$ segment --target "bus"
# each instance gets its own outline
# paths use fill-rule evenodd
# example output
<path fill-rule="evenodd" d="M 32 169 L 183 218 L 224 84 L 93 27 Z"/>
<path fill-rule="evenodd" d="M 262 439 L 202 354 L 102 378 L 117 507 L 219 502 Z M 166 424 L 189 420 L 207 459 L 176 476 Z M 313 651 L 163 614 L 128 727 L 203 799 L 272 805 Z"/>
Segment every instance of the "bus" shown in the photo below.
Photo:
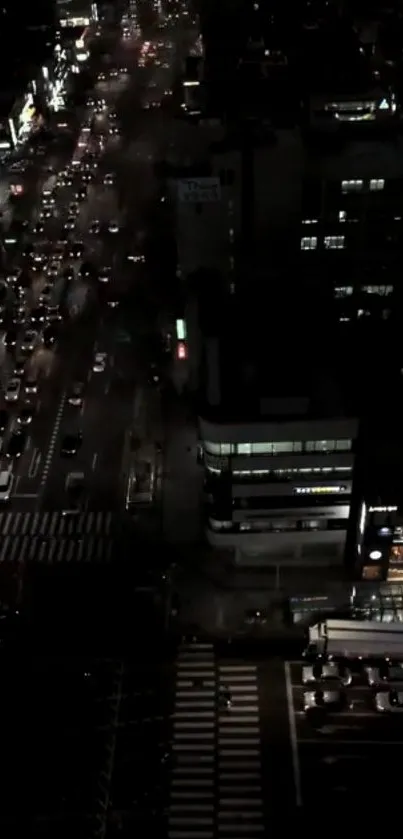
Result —
<path fill-rule="evenodd" d="M 78 166 L 88 149 L 89 138 L 91 133 L 91 129 L 86 125 L 81 131 L 77 143 L 76 147 L 73 154 L 72 161 L 72 166 Z"/>
<path fill-rule="evenodd" d="M 155 498 L 155 462 L 150 459 L 136 459 L 135 463 L 130 470 L 129 477 L 127 483 L 125 504 L 126 510 L 130 513 L 135 513 L 140 509 L 144 509 L 151 506 Z"/>
<path fill-rule="evenodd" d="M 398 661 L 403 659 L 403 623 L 393 622 L 328 619 L 315 624 L 309 628 L 309 642 L 305 653 L 305 657 L 356 659 L 388 659 Z"/>

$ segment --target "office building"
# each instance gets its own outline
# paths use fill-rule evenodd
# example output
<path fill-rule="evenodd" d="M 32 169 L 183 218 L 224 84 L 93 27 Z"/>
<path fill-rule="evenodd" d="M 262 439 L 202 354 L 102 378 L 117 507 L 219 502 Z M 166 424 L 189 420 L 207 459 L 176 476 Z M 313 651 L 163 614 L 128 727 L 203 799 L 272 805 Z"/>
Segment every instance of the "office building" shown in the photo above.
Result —
<path fill-rule="evenodd" d="M 312 308 L 297 294 L 297 310 L 287 308 L 287 302 L 278 290 L 273 289 L 267 299 L 267 312 L 259 313 L 244 301 L 231 304 L 227 295 L 215 299 L 215 315 L 204 335 L 201 350 L 203 373 L 199 407 L 199 428 L 206 474 L 206 534 L 211 545 L 235 549 L 239 557 L 260 553 L 268 563 L 284 560 L 308 565 L 325 560 L 342 564 L 349 523 L 356 441 L 358 433 L 353 372 L 340 365 L 337 350 L 337 334 L 324 316 L 320 324 Z M 318 346 L 326 347 L 325 355 L 318 354 Z"/>

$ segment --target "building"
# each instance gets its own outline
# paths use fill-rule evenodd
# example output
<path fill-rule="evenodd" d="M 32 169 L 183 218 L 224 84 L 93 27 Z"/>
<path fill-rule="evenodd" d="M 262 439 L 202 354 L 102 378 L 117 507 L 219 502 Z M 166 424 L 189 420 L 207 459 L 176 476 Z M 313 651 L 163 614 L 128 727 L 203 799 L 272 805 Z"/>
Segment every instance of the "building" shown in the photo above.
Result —
<path fill-rule="evenodd" d="M 98 3 L 87 0 L 56 0 L 56 11 L 58 26 L 62 29 L 82 29 L 89 26 L 98 20 Z"/>
<path fill-rule="evenodd" d="M 226 294 L 215 300 L 215 315 L 202 339 L 202 383 L 199 407 L 199 432 L 204 456 L 206 499 L 206 534 L 210 545 L 234 549 L 240 557 L 258 553 L 267 562 L 289 561 L 307 565 L 327 559 L 331 562 L 343 562 L 349 524 L 353 474 L 358 427 L 351 376 L 347 382 L 347 370 L 338 364 L 337 335 L 324 317 L 319 325 L 313 310 L 296 291 L 297 311 L 290 310 L 280 290 L 271 289 L 267 299 L 268 312 L 260 314 L 244 301 L 231 304 Z M 327 347 L 324 355 L 318 354 L 317 347 Z"/>

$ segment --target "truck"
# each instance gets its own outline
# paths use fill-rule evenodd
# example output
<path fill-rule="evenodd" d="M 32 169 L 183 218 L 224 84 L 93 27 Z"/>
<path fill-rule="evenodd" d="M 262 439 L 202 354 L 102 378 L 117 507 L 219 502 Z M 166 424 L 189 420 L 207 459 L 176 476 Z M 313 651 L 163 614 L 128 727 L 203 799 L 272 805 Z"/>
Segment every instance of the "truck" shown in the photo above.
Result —
<path fill-rule="evenodd" d="M 304 654 L 305 658 L 333 659 L 357 659 L 403 661 L 403 623 L 393 622 L 327 619 L 319 622 L 309 628 L 309 642 Z"/>

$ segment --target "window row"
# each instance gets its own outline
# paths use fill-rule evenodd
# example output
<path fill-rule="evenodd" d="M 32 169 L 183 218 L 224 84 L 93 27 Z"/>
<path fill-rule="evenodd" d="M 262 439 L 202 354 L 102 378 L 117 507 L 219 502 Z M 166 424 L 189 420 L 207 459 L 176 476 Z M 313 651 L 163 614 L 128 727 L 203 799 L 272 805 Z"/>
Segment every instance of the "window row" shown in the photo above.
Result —
<path fill-rule="evenodd" d="M 370 191 L 380 191 L 384 189 L 385 185 L 385 179 L 374 178 L 369 180 L 369 182 L 361 179 L 357 179 L 343 180 L 341 185 L 342 191 L 345 194 L 351 192 L 358 192 L 363 191 L 369 188 Z"/>
<path fill-rule="evenodd" d="M 325 236 L 323 240 L 324 248 L 328 250 L 333 249 L 345 249 L 345 236 L 339 235 L 334 235 L 332 236 Z M 301 250 L 316 250 L 318 246 L 319 239 L 315 236 L 307 236 L 301 238 Z"/>
<path fill-rule="evenodd" d="M 350 451 L 352 447 L 352 439 L 342 439 L 311 441 L 306 441 L 239 443 L 234 444 L 226 443 L 204 442 L 204 449 L 206 453 L 217 456 L 244 455 L 277 455 L 307 452 L 314 453 L 320 453 L 343 452 Z"/>
<path fill-rule="evenodd" d="M 321 519 L 307 519 L 291 520 L 283 519 L 279 520 L 269 519 L 260 519 L 253 521 L 248 521 L 237 523 L 230 521 L 219 520 L 210 517 L 208 520 L 208 525 L 210 529 L 216 532 L 224 531 L 227 532 L 272 532 L 313 531 L 340 530 L 345 530 L 347 526 L 347 519 L 343 518 Z"/>
<path fill-rule="evenodd" d="M 394 290 L 394 285 L 366 285 L 359 288 L 360 289 L 355 289 L 351 286 L 335 287 L 334 292 L 334 296 L 337 298 L 341 298 L 351 296 L 355 292 L 363 292 L 363 293 L 381 296 L 387 296 L 392 294 Z"/>

